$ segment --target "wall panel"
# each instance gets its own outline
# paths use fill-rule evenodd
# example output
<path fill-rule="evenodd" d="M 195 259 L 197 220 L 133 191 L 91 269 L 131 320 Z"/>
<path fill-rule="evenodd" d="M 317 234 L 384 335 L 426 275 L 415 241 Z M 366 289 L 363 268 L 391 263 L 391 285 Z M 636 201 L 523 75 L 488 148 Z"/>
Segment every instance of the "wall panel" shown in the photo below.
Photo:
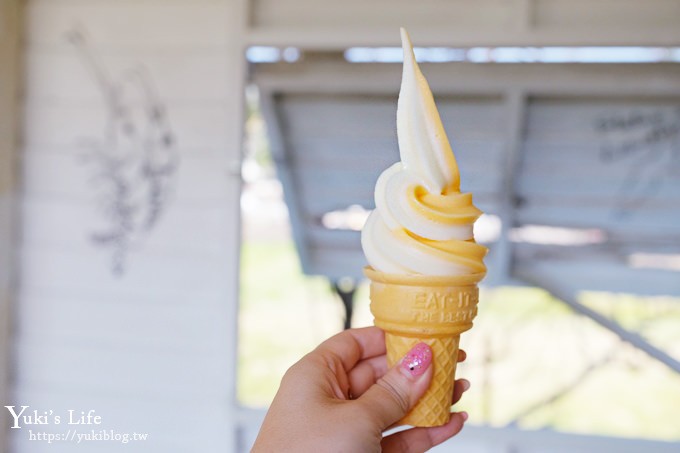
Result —
<path fill-rule="evenodd" d="M 103 421 L 99 429 L 150 434 L 147 441 L 126 445 L 127 450 L 149 452 L 232 451 L 236 444 L 234 363 L 238 272 L 241 133 L 244 62 L 241 42 L 242 2 L 235 0 L 157 0 L 125 1 L 35 0 L 27 2 L 26 77 L 22 163 L 23 190 L 19 206 L 23 229 L 18 250 L 20 281 L 16 311 L 14 404 L 64 414 L 68 409 L 97 411 Z M 10 437 L 14 452 L 42 451 L 48 446 L 29 440 L 27 430 L 13 431 Z M 85 449 L 92 452 L 119 451 L 122 445 L 112 442 L 91 442 Z M 74 444 L 50 445 L 50 451 L 73 451 Z M 66 432 L 68 427 L 50 426 L 52 432 Z"/>

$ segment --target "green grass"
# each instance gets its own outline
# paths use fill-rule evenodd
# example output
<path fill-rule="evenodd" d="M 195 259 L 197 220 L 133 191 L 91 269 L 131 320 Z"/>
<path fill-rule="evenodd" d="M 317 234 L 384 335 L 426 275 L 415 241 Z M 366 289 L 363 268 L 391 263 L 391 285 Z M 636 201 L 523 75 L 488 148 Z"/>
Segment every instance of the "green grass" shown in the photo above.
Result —
<path fill-rule="evenodd" d="M 461 346 L 468 351 L 468 360 L 458 368 L 457 376 L 469 378 L 473 386 L 460 403 L 460 408 L 469 411 L 473 423 L 494 426 L 516 425 L 528 429 L 549 428 L 568 432 L 679 441 L 680 376 L 641 352 L 622 342 L 615 335 L 573 312 L 542 290 L 531 288 L 482 288 L 478 317 L 472 330 L 462 335 Z M 275 243 L 247 243 L 243 245 L 240 328 L 239 397 L 243 405 L 266 406 L 274 396 L 281 377 L 288 367 L 324 339 L 342 329 L 342 307 L 325 279 L 303 277 L 292 242 Z M 588 293 L 581 296 L 584 303 L 641 334 L 670 353 L 680 357 L 680 301 L 676 298 L 646 298 L 604 293 Z M 359 289 L 356 299 L 354 326 L 365 326 L 373 322 L 368 307 L 368 292 L 365 283 Z"/>
<path fill-rule="evenodd" d="M 240 350 L 238 395 L 242 403 L 249 406 L 264 406 L 270 402 L 286 369 L 325 338 L 340 330 L 342 307 L 331 291 L 328 283 L 322 278 L 303 277 L 292 242 L 280 243 L 244 244 L 242 255 L 241 299 L 240 314 Z"/>

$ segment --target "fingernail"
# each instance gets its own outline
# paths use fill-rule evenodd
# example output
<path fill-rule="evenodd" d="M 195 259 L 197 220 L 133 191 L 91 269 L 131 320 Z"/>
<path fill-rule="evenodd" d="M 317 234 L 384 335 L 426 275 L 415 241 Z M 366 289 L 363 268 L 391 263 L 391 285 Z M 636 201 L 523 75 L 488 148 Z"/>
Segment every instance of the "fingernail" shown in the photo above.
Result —
<path fill-rule="evenodd" d="M 464 411 L 460 412 L 459 413 L 465 422 L 466 421 L 468 420 L 468 413 Z"/>
<path fill-rule="evenodd" d="M 421 342 L 414 346 L 405 356 L 401 363 L 401 367 L 411 375 L 415 377 L 424 374 L 432 361 L 432 352 L 430 347 L 426 344 Z"/>
<path fill-rule="evenodd" d="M 466 379 L 461 379 L 463 387 L 463 391 L 466 391 L 470 389 L 471 383 Z"/>

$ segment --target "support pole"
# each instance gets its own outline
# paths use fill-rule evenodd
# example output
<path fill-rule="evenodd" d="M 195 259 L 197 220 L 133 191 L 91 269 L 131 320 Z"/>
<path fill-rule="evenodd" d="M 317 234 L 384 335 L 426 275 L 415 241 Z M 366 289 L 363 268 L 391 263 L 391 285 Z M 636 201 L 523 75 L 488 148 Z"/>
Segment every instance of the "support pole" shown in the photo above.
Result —
<path fill-rule="evenodd" d="M 346 330 L 351 328 L 351 323 L 353 311 L 354 296 L 357 288 L 356 283 L 351 279 L 341 279 L 333 281 L 332 286 L 335 292 L 338 294 L 342 301 L 345 313 L 344 322 L 344 329 Z"/>

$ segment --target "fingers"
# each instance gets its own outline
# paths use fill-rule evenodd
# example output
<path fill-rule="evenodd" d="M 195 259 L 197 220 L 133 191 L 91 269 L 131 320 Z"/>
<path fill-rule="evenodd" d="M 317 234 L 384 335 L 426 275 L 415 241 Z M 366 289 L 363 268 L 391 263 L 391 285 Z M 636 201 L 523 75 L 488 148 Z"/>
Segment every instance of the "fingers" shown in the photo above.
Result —
<path fill-rule="evenodd" d="M 360 397 L 367 390 L 388 372 L 387 357 L 384 355 L 360 361 L 348 374 L 350 390 L 350 394 L 353 399 Z"/>
<path fill-rule="evenodd" d="M 329 352 L 338 357 L 341 361 L 345 370 L 349 372 L 359 361 L 384 355 L 386 351 L 384 337 L 384 332 L 378 328 L 373 326 L 364 328 L 346 330 L 332 337 L 321 344 L 317 349 L 322 351 Z M 457 361 L 462 363 L 466 358 L 466 352 L 461 349 L 458 352 Z"/>
<path fill-rule="evenodd" d="M 426 428 L 415 428 L 406 430 L 387 436 L 383 439 L 381 444 L 383 452 L 397 452 L 404 453 L 413 452 L 413 453 L 426 451 L 435 446 L 440 444 L 459 433 L 468 417 L 467 412 L 453 413 L 451 418 L 447 424 L 438 427 Z"/>
<path fill-rule="evenodd" d="M 351 398 L 355 399 L 359 397 L 388 371 L 386 356 L 380 356 L 360 361 L 349 373 L 349 385 Z M 456 404 L 462 396 L 462 394 L 470 388 L 470 382 L 466 379 L 459 379 L 455 381 L 452 400 L 452 404 Z"/>
<path fill-rule="evenodd" d="M 383 331 L 376 327 L 365 327 L 367 328 L 352 329 L 344 331 L 330 338 L 318 346 L 317 350 L 324 353 L 331 353 L 340 359 L 345 370 L 349 371 L 361 360 L 383 355 L 386 351 Z"/>
<path fill-rule="evenodd" d="M 466 379 L 459 379 L 455 381 L 452 402 L 452 404 L 456 404 L 461 398 L 463 393 L 470 388 L 470 382 Z"/>
<path fill-rule="evenodd" d="M 401 362 L 391 369 L 362 395 L 357 402 L 363 406 L 367 414 L 377 422 L 377 428 L 383 430 L 402 418 L 416 403 L 428 388 L 432 377 L 432 350 L 426 343 L 418 343 L 406 355 Z"/>

